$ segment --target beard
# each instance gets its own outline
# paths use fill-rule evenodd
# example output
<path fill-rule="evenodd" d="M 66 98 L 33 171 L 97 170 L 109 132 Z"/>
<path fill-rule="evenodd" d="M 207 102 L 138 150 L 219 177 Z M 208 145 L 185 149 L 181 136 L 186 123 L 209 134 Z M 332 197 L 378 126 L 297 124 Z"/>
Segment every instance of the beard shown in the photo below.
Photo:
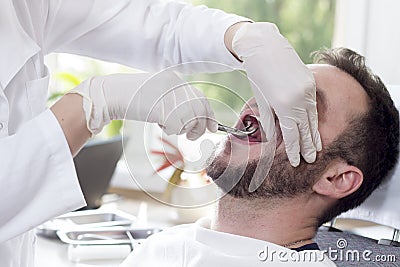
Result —
<path fill-rule="evenodd" d="M 288 159 L 284 149 L 277 150 L 273 159 L 273 154 L 263 151 L 257 159 L 247 161 L 244 159 L 242 164 L 234 164 L 230 162 L 230 153 L 225 152 L 231 149 L 230 142 L 226 142 L 225 150 L 219 153 L 208 165 L 206 169 L 207 174 L 223 192 L 235 197 L 251 199 L 291 198 L 311 190 L 313 184 L 326 167 L 328 162 L 322 159 L 318 160 L 313 164 L 309 164 L 302 160 L 298 167 L 292 167 Z M 258 188 L 251 187 L 255 180 Z"/>

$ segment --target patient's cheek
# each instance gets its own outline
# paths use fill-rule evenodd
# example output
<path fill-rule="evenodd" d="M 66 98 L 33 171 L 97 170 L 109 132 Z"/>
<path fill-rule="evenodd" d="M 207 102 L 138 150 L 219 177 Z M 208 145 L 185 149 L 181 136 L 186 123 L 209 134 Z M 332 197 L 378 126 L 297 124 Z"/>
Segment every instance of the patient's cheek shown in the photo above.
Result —
<path fill-rule="evenodd" d="M 329 124 L 324 120 L 326 120 L 326 116 L 325 115 L 318 112 L 318 129 L 320 134 L 322 145 L 323 150 L 326 146 L 327 145 L 333 141 L 336 136 L 335 131 L 336 129 L 329 126 Z"/>
<path fill-rule="evenodd" d="M 325 123 L 325 119 L 326 117 L 325 110 L 324 112 L 323 108 L 319 108 L 318 101 L 317 102 L 317 106 L 318 122 L 321 123 Z"/>
<path fill-rule="evenodd" d="M 336 133 L 335 135 L 335 129 L 330 128 L 323 125 L 320 125 L 319 128 L 319 132 L 321 137 L 322 147 L 323 150 L 336 139 L 337 135 Z"/>

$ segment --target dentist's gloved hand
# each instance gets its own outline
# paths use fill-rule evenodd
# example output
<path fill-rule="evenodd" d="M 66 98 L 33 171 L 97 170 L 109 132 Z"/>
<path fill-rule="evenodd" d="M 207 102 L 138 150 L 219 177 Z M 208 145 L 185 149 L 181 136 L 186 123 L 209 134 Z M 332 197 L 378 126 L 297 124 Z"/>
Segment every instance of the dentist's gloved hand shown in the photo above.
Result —
<path fill-rule="evenodd" d="M 232 42 L 232 48 L 238 57 L 242 61 L 248 77 L 252 83 L 255 98 L 259 107 L 261 116 L 261 123 L 269 139 L 275 134 L 274 118 L 268 110 L 270 105 L 278 117 L 288 157 L 292 166 L 298 166 L 300 162 L 300 153 L 307 162 L 312 163 L 316 158 L 316 152 L 322 149 L 321 141 L 318 129 L 318 119 L 316 105 L 316 94 L 315 83 L 312 72 L 306 67 L 290 44 L 279 32 L 278 28 L 273 23 L 246 23 L 237 30 Z"/>
<path fill-rule="evenodd" d="M 107 124 L 112 120 L 128 119 L 156 123 L 168 134 L 182 134 L 186 133 L 188 139 L 195 140 L 205 132 L 206 128 L 213 132 L 217 131 L 217 124 L 214 118 L 214 114 L 205 96 L 197 89 L 187 84 L 173 72 L 164 72 L 153 75 L 145 73 L 131 74 L 116 74 L 105 76 L 92 77 L 68 93 L 76 93 L 83 96 L 83 107 L 86 115 L 87 125 L 92 134 L 96 134 L 102 130 L 103 126 Z"/>

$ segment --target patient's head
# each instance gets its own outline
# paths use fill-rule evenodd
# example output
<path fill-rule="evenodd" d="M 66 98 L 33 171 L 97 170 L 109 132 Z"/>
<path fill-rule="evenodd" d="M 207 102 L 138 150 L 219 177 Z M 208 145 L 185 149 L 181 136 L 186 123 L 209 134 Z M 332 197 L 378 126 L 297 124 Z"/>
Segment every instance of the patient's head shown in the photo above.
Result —
<path fill-rule="evenodd" d="M 276 200 L 292 199 L 303 196 L 314 201 L 319 224 L 330 220 L 341 213 L 359 205 L 381 184 L 396 163 L 398 155 L 399 129 L 399 120 L 398 113 L 382 81 L 367 68 L 363 57 L 348 49 L 341 48 L 315 52 L 315 64 L 308 66 L 314 74 L 317 90 L 317 105 L 319 121 L 319 129 L 324 149 L 317 154 L 316 163 L 308 164 L 302 160 L 300 166 L 293 168 L 287 159 L 278 121 L 276 124 L 277 140 L 275 157 L 267 177 L 264 166 L 270 156 L 270 143 L 246 142 L 232 137 L 223 142 L 219 153 L 207 169 L 207 173 L 223 191 L 236 198 Z M 259 115 L 254 99 L 249 101 L 242 111 L 241 121 L 249 114 Z M 248 189 L 253 178 L 263 180 L 262 184 L 254 191 Z"/>

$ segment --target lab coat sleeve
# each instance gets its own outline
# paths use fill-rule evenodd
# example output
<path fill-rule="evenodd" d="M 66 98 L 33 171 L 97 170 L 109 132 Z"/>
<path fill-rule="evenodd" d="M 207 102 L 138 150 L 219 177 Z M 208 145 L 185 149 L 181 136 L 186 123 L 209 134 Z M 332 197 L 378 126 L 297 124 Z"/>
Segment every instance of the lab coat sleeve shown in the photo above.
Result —
<path fill-rule="evenodd" d="M 119 0 L 112 3 L 108 1 L 103 3 L 103 8 L 95 7 L 97 11 L 93 11 L 94 7 L 86 7 L 86 15 L 84 19 L 72 14 L 74 11 L 69 8 L 57 8 L 57 11 L 50 11 L 47 28 L 52 30 L 46 31 L 48 43 L 47 52 L 56 51 L 77 54 L 114 62 L 145 70 L 152 71 L 185 62 L 204 61 L 217 62 L 235 68 L 241 68 L 240 62 L 233 57 L 224 44 L 224 35 L 228 27 L 240 21 L 250 21 L 249 19 L 226 13 L 222 11 L 201 6 L 194 6 L 174 1 L 146 0 L 127 0 L 123 3 Z M 196 64 L 188 71 L 215 71 L 206 65 Z M 113 14 L 101 15 L 106 10 L 113 6 L 115 2 L 120 4 L 120 9 Z M 63 42 L 59 42 L 58 36 L 62 36 Z M 71 16 L 77 18 L 71 21 Z M 99 15 L 104 20 L 98 20 Z M 77 21 L 83 22 L 77 25 Z M 95 3 L 99 5 L 101 1 Z"/>
<path fill-rule="evenodd" d="M 62 130 L 53 114 L 49 109 L 23 125 L 17 133 L 11 136 L 0 139 L 0 204 L 0 243 L 12 238 L 39 225 L 49 219 L 85 205 L 85 201 L 78 182 L 71 154 Z"/>

